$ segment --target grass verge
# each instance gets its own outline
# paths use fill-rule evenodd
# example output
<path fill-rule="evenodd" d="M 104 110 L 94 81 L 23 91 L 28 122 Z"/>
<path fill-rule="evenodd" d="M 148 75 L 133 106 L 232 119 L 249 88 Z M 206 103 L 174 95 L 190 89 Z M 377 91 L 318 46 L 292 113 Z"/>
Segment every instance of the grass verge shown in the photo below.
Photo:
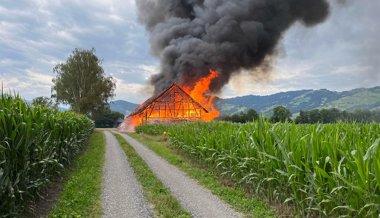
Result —
<path fill-rule="evenodd" d="M 216 195 L 237 210 L 243 213 L 248 217 L 257 218 L 269 218 L 276 217 L 275 212 L 268 207 L 266 203 L 251 196 L 246 193 L 243 188 L 224 179 L 219 176 L 211 169 L 200 165 L 187 156 L 176 149 L 171 147 L 161 136 L 152 136 L 143 134 L 131 133 L 127 133 L 127 134 L 145 145 L 172 164 L 178 167 L 188 175 L 199 182 L 200 184 L 209 189 Z"/>
<path fill-rule="evenodd" d="M 101 196 L 101 187 L 104 161 L 105 143 L 105 139 L 103 134 L 99 131 L 95 131 L 89 141 L 86 149 L 82 155 L 76 160 L 73 163 L 73 169 L 68 173 L 66 181 L 65 181 L 63 190 L 54 209 L 49 213 L 48 217 L 92 217 L 94 218 L 101 217 L 102 213 Z"/>
<path fill-rule="evenodd" d="M 191 217 L 191 214 L 184 209 L 182 207 L 174 196 L 170 192 L 162 183 L 153 173 L 145 162 L 136 152 L 133 147 L 128 144 L 123 137 L 118 134 L 114 134 L 116 137 L 125 153 L 138 181 L 141 185 L 145 196 L 148 200 L 154 207 L 154 212 L 157 217 L 173 218 L 175 217 L 180 218 Z"/>

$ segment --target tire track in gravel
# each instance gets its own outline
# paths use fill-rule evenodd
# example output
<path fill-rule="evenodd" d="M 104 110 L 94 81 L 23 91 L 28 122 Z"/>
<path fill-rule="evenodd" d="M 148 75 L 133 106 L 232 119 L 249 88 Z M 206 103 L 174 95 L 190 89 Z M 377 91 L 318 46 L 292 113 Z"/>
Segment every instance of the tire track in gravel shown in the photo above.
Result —
<path fill-rule="evenodd" d="M 136 179 L 132 169 L 129 164 L 126 156 L 115 137 L 110 132 L 106 131 L 104 133 L 106 137 L 106 150 L 105 165 L 103 175 L 103 190 L 102 195 L 103 217 L 115 217 L 122 218 L 126 217 L 135 218 L 144 218 L 153 216 L 148 203 L 143 194 L 141 187 Z"/>
<path fill-rule="evenodd" d="M 197 182 L 190 178 L 176 167 L 170 164 L 151 150 L 126 134 L 121 134 L 127 141 L 145 161 L 155 174 L 173 194 L 178 199 L 182 206 L 190 212 L 195 218 L 207 218 L 216 217 L 221 218 L 242 217 L 242 215 L 234 210 L 228 205 L 211 193 L 211 191 L 197 184 Z"/>

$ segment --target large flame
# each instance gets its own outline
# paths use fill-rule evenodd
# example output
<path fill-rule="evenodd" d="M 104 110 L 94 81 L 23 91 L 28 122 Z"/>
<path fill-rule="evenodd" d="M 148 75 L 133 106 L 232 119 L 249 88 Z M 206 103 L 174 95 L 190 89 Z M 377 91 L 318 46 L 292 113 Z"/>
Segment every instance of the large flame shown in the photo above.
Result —
<path fill-rule="evenodd" d="M 210 74 L 206 77 L 201 79 L 192 87 L 185 84 L 181 84 L 181 88 L 186 92 L 196 101 L 202 105 L 209 113 L 202 113 L 201 120 L 204 121 L 211 121 L 218 117 L 220 113 L 215 107 L 214 102 L 215 97 L 210 92 L 210 85 L 213 80 L 219 76 L 219 72 L 210 69 Z M 135 127 L 141 125 L 143 121 L 137 115 L 130 117 L 126 118 L 122 125 L 120 127 L 121 130 L 126 131 L 134 131 Z M 152 120 L 156 119 L 159 120 L 160 116 L 159 112 L 153 111 L 149 116 Z M 192 117 L 192 114 L 187 113 L 197 113 L 191 111 L 186 113 L 186 117 Z"/>
<path fill-rule="evenodd" d="M 214 102 L 215 96 L 211 95 L 210 90 L 209 92 L 210 85 L 212 81 L 213 80 L 219 76 L 219 72 L 212 70 L 210 70 L 210 75 L 200 80 L 195 84 L 194 88 L 190 88 L 189 86 L 183 85 L 182 86 L 182 87 L 194 100 L 198 102 L 210 112 L 202 116 L 202 120 L 207 121 L 211 121 L 218 117 L 220 113 L 215 107 Z"/>

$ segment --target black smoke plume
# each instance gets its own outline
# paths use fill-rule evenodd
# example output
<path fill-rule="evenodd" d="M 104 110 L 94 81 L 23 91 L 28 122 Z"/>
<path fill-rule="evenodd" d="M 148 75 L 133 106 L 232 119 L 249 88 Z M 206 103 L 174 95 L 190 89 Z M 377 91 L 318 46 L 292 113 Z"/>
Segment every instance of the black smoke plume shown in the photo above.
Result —
<path fill-rule="evenodd" d="M 155 92 L 160 92 L 173 81 L 178 83 L 190 85 L 209 74 L 209 69 L 219 70 L 220 74 L 219 78 L 212 83 L 211 91 L 218 92 L 229 80 L 232 74 L 237 73 L 242 70 L 252 70 L 261 65 L 267 57 L 276 54 L 276 46 L 284 33 L 291 25 L 298 21 L 307 26 L 312 26 L 325 20 L 329 12 L 329 4 L 324 0 L 136 0 L 139 19 L 145 26 L 150 35 L 150 40 L 152 51 L 161 61 L 161 72 L 151 78 L 151 82 L 155 87 Z"/>

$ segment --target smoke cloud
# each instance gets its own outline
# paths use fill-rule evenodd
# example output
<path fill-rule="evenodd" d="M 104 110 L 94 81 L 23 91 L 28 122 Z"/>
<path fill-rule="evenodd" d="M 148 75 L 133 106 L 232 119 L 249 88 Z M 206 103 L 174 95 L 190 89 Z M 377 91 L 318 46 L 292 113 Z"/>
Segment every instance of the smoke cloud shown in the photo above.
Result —
<path fill-rule="evenodd" d="M 145 26 L 150 35 L 150 41 L 153 54 L 161 60 L 161 72 L 151 78 L 151 82 L 154 86 L 156 92 L 160 92 L 173 82 L 190 85 L 209 74 L 209 69 L 219 70 L 220 76 L 211 85 L 211 92 L 218 92 L 229 80 L 233 74 L 238 73 L 242 70 L 253 70 L 268 62 L 264 61 L 276 54 L 276 46 L 284 33 L 291 25 L 298 21 L 302 22 L 306 26 L 312 26 L 324 21 L 329 13 L 329 4 L 324 0 L 196 0 L 136 0 L 139 19 Z"/>

